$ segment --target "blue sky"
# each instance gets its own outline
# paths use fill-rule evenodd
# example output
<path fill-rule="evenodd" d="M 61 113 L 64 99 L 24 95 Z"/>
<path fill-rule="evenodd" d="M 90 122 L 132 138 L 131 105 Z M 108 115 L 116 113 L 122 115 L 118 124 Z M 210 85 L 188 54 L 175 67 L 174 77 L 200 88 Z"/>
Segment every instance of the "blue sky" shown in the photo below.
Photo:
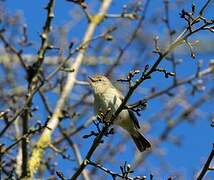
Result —
<path fill-rule="evenodd" d="M 168 155 L 164 157 L 172 167 L 172 170 L 182 171 L 188 179 L 191 179 L 193 171 L 197 171 L 201 168 L 202 163 L 209 153 L 213 142 L 214 132 L 210 126 L 208 120 L 203 118 L 195 122 L 194 126 L 184 123 L 173 130 L 172 133 L 173 135 L 177 135 L 182 137 L 182 147 L 175 146 L 168 143 L 164 143 L 161 147 L 165 149 Z M 22 13 L 23 21 L 28 27 L 29 40 L 36 42 L 40 41 L 39 34 L 42 30 L 42 26 L 44 22 L 46 13 L 43 9 L 48 1 L 40 0 L 31 1 L 27 0 L 6 0 L 4 4 L 6 9 L 9 14 L 14 14 L 14 12 Z M 70 19 L 75 18 L 75 14 L 71 12 L 74 5 L 65 1 L 61 1 L 57 0 L 56 3 L 55 17 L 53 23 L 53 27 L 63 25 L 67 23 Z M 88 21 L 84 20 L 80 22 L 79 30 L 73 29 L 69 34 L 68 38 L 72 39 L 74 36 L 80 41 L 83 35 L 87 22 Z M 156 108 L 161 108 L 161 100 L 152 100 L 149 104 L 149 109 L 141 114 L 145 119 L 150 116 L 150 114 L 154 112 Z M 179 7 L 176 11 L 172 12 L 172 26 L 175 28 L 180 25 L 184 25 L 183 21 L 178 17 Z M 191 61 L 189 57 L 185 56 L 183 58 L 190 62 L 187 68 L 182 69 L 181 74 L 187 75 L 191 72 L 195 71 L 195 68 L 188 68 L 193 67 L 192 65 L 197 63 Z M 127 1 L 122 0 L 119 2 L 114 1 L 114 6 L 110 10 L 111 13 L 121 11 L 122 5 Z M 156 7 L 162 5 L 161 1 L 153 1 L 150 5 L 149 15 L 152 14 L 152 7 Z M 207 105 L 201 107 L 202 111 L 209 112 L 213 112 L 212 106 L 213 102 Z M 208 9 L 207 14 L 206 12 L 207 17 L 211 17 L 214 18 L 213 13 L 214 3 L 212 3 Z M 194 2 L 199 6 L 205 1 L 199 0 L 197 1 L 189 1 L 184 8 L 191 8 L 191 3 Z M 151 165 L 150 173 L 148 170 L 147 174 L 155 172 L 160 165 L 157 160 L 154 166 Z M 212 54 L 208 56 L 204 55 L 202 57 L 198 56 L 197 59 L 203 58 L 206 62 L 207 61 L 212 58 L 214 58 Z M 158 130 L 153 134 L 158 134 L 162 126 L 158 123 L 154 125 L 154 129 Z M 158 33 L 161 35 L 163 31 L 162 26 L 159 26 L 153 34 Z M 30 49 L 26 52 L 35 53 L 39 44 L 38 42 L 33 50 Z M 124 160 L 129 155 L 131 156 L 131 152 L 130 154 L 122 154 L 120 158 Z M 155 157 L 149 159 L 150 162 L 155 161 Z M 162 175 L 163 177 L 167 177 L 168 173 Z M 153 83 L 158 83 L 158 81 L 153 81 Z M 85 1 L 89 3 L 91 1 Z M 76 5 L 75 8 L 79 8 Z M 154 136 L 152 133 L 150 136 Z M 211 171 L 210 178 L 212 176 Z M 69 167 L 69 162 L 67 166 Z"/>

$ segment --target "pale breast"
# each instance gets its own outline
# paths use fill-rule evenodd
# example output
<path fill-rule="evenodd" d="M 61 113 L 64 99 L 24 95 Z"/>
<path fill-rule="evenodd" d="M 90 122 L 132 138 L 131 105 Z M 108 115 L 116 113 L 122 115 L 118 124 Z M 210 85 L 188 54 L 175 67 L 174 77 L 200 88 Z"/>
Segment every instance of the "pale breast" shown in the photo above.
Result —
<path fill-rule="evenodd" d="M 109 107 L 111 110 L 111 111 L 106 119 L 108 121 L 111 117 L 112 114 L 116 112 L 116 111 L 122 102 L 122 101 L 119 94 L 107 93 L 105 94 L 96 95 L 95 98 L 94 102 L 95 106 L 95 111 L 98 113 L 103 112 L 101 113 L 106 113 Z M 113 122 L 118 125 L 124 124 L 126 120 L 127 121 L 129 117 L 128 111 L 127 110 L 123 110 L 119 115 L 115 121 Z"/>
<path fill-rule="evenodd" d="M 107 93 L 103 94 L 95 95 L 94 103 L 96 112 L 103 111 L 107 111 L 109 107 L 110 109 L 111 107 L 112 112 L 114 113 L 120 105 L 122 101 L 121 100 L 117 95 L 109 93 Z"/>

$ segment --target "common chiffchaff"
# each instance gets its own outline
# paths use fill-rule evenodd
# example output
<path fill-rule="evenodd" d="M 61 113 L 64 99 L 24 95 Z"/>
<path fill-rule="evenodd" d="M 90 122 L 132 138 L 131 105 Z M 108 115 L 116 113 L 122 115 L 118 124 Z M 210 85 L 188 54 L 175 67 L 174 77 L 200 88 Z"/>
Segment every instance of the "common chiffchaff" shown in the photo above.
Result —
<path fill-rule="evenodd" d="M 110 113 L 106 114 L 109 116 L 104 118 L 105 121 L 109 121 L 112 114 L 115 113 L 118 108 L 122 102 L 123 98 L 124 98 L 120 92 L 115 88 L 107 77 L 100 75 L 98 75 L 93 77 L 89 77 L 90 81 L 89 82 L 94 92 L 94 103 L 95 109 L 97 113 L 101 112 L 105 114 L 110 108 Z M 121 127 L 127 131 L 132 138 L 136 145 L 139 151 L 143 151 L 151 147 L 151 145 L 149 141 L 145 139 L 143 135 L 139 132 L 140 126 L 138 121 L 135 115 L 132 111 L 127 109 L 123 109 L 114 121 L 113 123 L 120 126 Z"/>

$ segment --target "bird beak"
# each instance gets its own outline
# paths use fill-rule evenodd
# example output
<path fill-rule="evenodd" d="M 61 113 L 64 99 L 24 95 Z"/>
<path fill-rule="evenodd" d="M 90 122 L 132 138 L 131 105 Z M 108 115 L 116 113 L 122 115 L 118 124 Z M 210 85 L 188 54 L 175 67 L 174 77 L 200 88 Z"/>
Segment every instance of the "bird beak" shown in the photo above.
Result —
<path fill-rule="evenodd" d="M 88 76 L 88 77 L 90 81 L 91 82 L 95 82 L 95 81 L 92 77 Z"/>

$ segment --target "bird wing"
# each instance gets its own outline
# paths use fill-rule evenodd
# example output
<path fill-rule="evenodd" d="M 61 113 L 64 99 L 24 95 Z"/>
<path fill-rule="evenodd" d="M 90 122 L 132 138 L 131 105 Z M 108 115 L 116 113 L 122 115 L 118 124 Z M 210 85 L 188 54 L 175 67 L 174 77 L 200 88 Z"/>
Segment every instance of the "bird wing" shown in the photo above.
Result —
<path fill-rule="evenodd" d="M 132 112 L 134 111 L 128 110 L 129 114 L 129 115 L 131 118 L 134 124 L 137 129 L 140 129 L 140 125 L 139 122 L 136 117 L 134 113 Z"/>
<path fill-rule="evenodd" d="M 133 114 L 133 110 L 132 112 L 129 108 L 128 110 L 129 116 L 130 116 L 133 122 L 135 127 L 138 129 L 140 129 L 140 125 L 139 122 L 136 117 L 134 113 Z M 120 98 L 122 102 L 124 98 L 122 94 L 119 92 L 120 94 Z"/>

